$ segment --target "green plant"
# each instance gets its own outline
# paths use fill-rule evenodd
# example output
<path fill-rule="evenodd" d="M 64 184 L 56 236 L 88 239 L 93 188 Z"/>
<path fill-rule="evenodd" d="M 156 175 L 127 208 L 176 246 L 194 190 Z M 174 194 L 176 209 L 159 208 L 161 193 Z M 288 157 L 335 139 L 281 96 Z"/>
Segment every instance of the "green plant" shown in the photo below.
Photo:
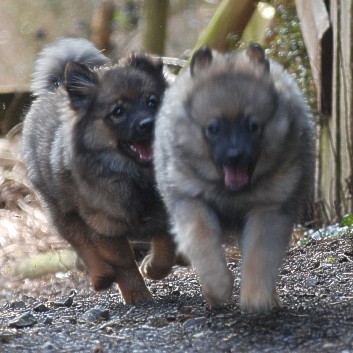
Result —
<path fill-rule="evenodd" d="M 353 225 L 353 215 L 351 213 L 344 215 L 342 218 L 341 222 L 341 226 L 343 226 L 352 227 Z"/>

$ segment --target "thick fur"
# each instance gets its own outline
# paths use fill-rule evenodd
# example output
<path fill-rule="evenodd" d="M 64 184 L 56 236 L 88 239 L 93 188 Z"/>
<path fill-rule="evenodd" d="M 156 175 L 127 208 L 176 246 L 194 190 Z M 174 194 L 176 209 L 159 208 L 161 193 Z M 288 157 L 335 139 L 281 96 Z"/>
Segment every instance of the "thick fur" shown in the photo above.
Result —
<path fill-rule="evenodd" d="M 220 54 L 204 48 L 197 52 L 193 58 L 189 70 L 180 75 L 173 86 L 167 90 L 163 104 L 157 118 L 155 136 L 155 167 L 158 186 L 169 211 L 179 251 L 191 261 L 199 276 L 205 294 L 211 306 L 230 300 L 233 284 L 233 278 L 226 265 L 222 245 L 223 241 L 235 237 L 242 251 L 242 273 L 240 303 L 244 310 L 253 312 L 266 311 L 279 304 L 275 286 L 278 270 L 284 256 L 294 224 L 305 199 L 309 194 L 314 164 L 314 133 L 312 117 L 303 96 L 294 81 L 278 63 L 266 59 L 260 46 L 252 45 L 247 50 L 238 53 Z"/>
<path fill-rule="evenodd" d="M 167 234 L 168 229 L 165 209 L 156 187 L 152 162 L 152 141 L 155 117 L 166 87 L 162 64 L 159 60 L 140 54 L 132 55 L 119 65 L 112 66 L 104 56 L 85 39 L 62 39 L 43 50 L 37 62 L 32 86 L 37 97 L 24 121 L 23 138 L 23 155 L 28 171 L 29 178 L 36 189 L 57 231 L 74 247 L 89 269 L 94 287 L 98 290 L 108 288 L 113 282 L 117 282 L 126 303 L 137 303 L 151 298 L 135 262 L 128 240 L 152 240 L 152 254 L 144 261 L 142 270 L 145 275 L 154 279 L 162 278 L 169 273 L 174 261 L 174 246 Z"/>

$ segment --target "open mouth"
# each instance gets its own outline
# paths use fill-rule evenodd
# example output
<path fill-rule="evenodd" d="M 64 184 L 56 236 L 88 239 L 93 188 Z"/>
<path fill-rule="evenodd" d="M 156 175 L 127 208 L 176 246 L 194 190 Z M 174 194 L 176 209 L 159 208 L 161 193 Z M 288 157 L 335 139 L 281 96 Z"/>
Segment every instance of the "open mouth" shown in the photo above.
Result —
<path fill-rule="evenodd" d="M 152 162 L 153 156 L 152 140 L 148 140 L 146 141 L 141 141 L 127 142 L 123 144 L 123 147 L 126 152 L 135 159 L 137 159 L 139 162 L 148 163 Z"/>
<path fill-rule="evenodd" d="M 228 188 L 232 191 L 239 191 L 246 187 L 249 184 L 250 180 L 250 174 L 248 168 L 242 167 L 238 167 L 224 166 L 223 171 L 224 169 L 224 182 L 227 188 Z"/>

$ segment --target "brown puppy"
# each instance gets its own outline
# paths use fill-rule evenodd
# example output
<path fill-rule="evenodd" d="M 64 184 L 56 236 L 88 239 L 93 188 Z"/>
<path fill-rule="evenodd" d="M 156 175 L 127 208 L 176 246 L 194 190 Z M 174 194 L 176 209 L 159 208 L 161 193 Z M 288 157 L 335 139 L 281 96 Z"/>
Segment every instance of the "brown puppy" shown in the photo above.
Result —
<path fill-rule="evenodd" d="M 229 300 L 232 292 L 233 278 L 226 265 L 222 247 L 224 237 L 235 237 L 242 250 L 242 277 L 240 302 L 243 309 L 256 312 L 268 310 L 279 303 L 275 287 L 276 278 L 295 222 L 304 199 L 308 196 L 313 172 L 314 145 L 313 140 L 314 133 L 311 115 L 303 97 L 292 78 L 275 62 L 266 60 L 262 47 L 252 45 L 241 53 L 218 54 L 206 48 L 198 51 L 193 57 L 189 71 L 180 75 L 173 86 L 167 90 L 163 104 L 157 118 L 155 136 L 155 165 L 157 182 L 170 214 L 179 251 L 189 259 L 199 275 L 203 290 L 210 304 L 218 304 Z"/>
<path fill-rule="evenodd" d="M 134 304 L 152 298 L 136 265 L 128 240 L 152 240 L 152 254 L 143 262 L 143 272 L 148 277 L 158 279 L 168 275 L 174 261 L 174 247 L 167 233 L 167 223 L 165 209 L 156 188 L 152 163 L 152 138 L 155 117 L 166 87 L 162 63 L 145 55 L 132 55 L 122 64 L 111 66 L 106 58 L 88 41 L 81 39 L 63 39 L 44 49 L 37 62 L 33 83 L 33 91 L 37 97 L 25 119 L 23 134 L 23 154 L 29 177 L 37 191 L 57 231 L 74 247 L 89 269 L 95 290 L 104 289 L 117 282 L 125 302 Z"/>

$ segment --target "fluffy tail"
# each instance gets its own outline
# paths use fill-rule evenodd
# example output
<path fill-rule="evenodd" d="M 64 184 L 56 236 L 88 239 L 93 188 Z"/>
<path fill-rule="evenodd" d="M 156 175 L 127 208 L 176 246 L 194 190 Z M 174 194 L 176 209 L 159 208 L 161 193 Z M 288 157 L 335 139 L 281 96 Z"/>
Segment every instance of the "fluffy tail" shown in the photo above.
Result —
<path fill-rule="evenodd" d="M 109 61 L 92 43 L 87 40 L 79 38 L 63 38 L 56 41 L 56 42 L 45 47 L 39 55 L 35 65 L 31 88 L 34 95 L 40 95 L 46 92 L 55 90 L 60 84 L 63 81 L 66 64 L 71 61 L 77 61 L 87 65 L 92 68 L 96 66 L 101 66 L 107 64 Z"/>

